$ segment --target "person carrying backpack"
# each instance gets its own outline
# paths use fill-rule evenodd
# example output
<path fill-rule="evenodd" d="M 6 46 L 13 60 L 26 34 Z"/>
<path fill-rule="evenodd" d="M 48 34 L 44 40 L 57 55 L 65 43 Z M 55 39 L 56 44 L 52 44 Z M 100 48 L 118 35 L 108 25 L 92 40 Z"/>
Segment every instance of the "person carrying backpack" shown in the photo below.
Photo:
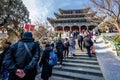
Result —
<path fill-rule="evenodd" d="M 65 38 L 64 45 L 64 58 L 68 57 L 69 51 L 69 46 L 70 46 L 68 38 Z"/>
<path fill-rule="evenodd" d="M 43 52 L 42 59 L 41 57 L 40 65 L 42 68 L 41 78 L 44 80 L 48 80 L 50 76 L 51 78 L 52 75 L 52 69 L 54 65 L 55 64 L 51 65 L 49 62 L 52 57 L 50 55 L 51 52 L 53 51 L 49 43 L 50 42 L 46 43 L 45 48 Z"/>
<path fill-rule="evenodd" d="M 35 77 L 37 73 L 37 69 L 36 67 L 40 57 L 40 48 L 38 43 L 33 41 L 35 40 L 32 37 L 32 33 L 30 32 L 25 32 L 23 35 L 22 39 L 17 42 L 18 43 L 13 44 L 7 52 L 3 61 L 4 68 L 5 67 L 9 72 L 9 74 L 10 72 L 8 80 L 35 80 Z M 27 45 L 28 48 L 30 52 L 29 54 L 28 50 L 26 48 Z M 26 46 L 25 45 L 23 44 L 26 44 Z M 32 57 L 30 56 L 32 55 Z M 31 53 L 31 55 L 30 54 Z"/>
<path fill-rule="evenodd" d="M 61 40 L 58 40 L 57 44 L 56 42 L 56 47 L 58 58 L 60 62 L 60 67 L 62 67 L 63 57 L 64 45 Z"/>
<path fill-rule="evenodd" d="M 81 50 L 82 51 L 83 51 L 82 46 L 83 39 L 83 35 L 84 34 L 80 33 L 77 38 L 78 40 L 78 45 Z"/>
<path fill-rule="evenodd" d="M 87 51 L 88 56 L 91 57 L 92 57 L 91 52 L 91 48 L 93 45 L 93 43 L 90 37 L 87 33 L 88 32 L 84 32 L 84 36 L 85 36 L 83 40 L 83 47 L 85 47 Z"/>

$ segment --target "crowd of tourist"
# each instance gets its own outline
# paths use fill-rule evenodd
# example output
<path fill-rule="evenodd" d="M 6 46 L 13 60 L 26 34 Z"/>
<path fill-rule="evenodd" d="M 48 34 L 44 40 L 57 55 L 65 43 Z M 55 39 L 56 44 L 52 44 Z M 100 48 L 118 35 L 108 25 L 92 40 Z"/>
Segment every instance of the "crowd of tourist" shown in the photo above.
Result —
<path fill-rule="evenodd" d="M 86 52 L 90 58 L 92 57 L 91 49 L 94 48 L 93 45 L 95 42 L 96 44 L 96 32 L 93 30 L 92 32 L 88 31 L 76 32 L 77 31 L 70 32 L 70 34 L 64 38 L 59 37 L 56 41 L 47 41 L 45 44 L 45 48 L 39 46 L 41 45 L 37 43 L 39 42 L 35 42 L 31 32 L 25 32 L 23 35 L 22 39 L 20 40 L 16 43 L 11 45 L 11 44 L 3 51 L 2 55 L 4 55 L 2 58 L 0 67 L 2 67 L 1 71 L 2 69 L 3 79 L 1 80 L 7 80 L 8 77 L 8 80 L 35 80 L 35 77 L 37 72 L 36 67 L 39 62 L 39 66 L 43 68 L 42 69 L 41 78 L 44 80 L 48 80 L 50 76 L 51 78 L 52 72 L 52 67 L 48 65 L 48 61 L 50 57 L 50 51 L 54 51 L 58 58 L 58 66 L 62 67 L 63 63 L 63 60 L 69 57 L 74 57 L 76 54 L 76 45 L 78 45 L 81 52 Z M 8 75 L 8 71 L 9 73 L 9 78 Z M 11 42 L 6 42 L 9 43 Z M 39 51 L 42 50 L 44 51 Z M 43 49 L 40 49 L 41 48 Z M 86 48 L 86 51 L 85 50 Z M 43 56 L 40 56 L 41 55 Z"/>

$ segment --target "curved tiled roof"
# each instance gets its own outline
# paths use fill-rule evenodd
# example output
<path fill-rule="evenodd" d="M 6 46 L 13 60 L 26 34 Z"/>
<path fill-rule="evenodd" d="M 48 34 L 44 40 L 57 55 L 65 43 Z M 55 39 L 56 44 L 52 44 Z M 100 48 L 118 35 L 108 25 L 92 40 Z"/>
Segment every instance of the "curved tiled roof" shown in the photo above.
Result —
<path fill-rule="evenodd" d="M 87 13 L 90 9 L 90 7 L 82 9 L 77 9 L 65 10 L 59 8 L 60 13 L 63 14 L 66 12 L 76 11 L 85 12 Z"/>
<path fill-rule="evenodd" d="M 81 20 L 93 21 L 98 22 L 96 21 L 101 21 L 107 16 L 104 16 L 100 17 L 91 17 L 79 18 L 70 18 L 58 19 L 47 18 L 50 23 L 52 22 L 59 21 L 72 21 L 76 20 L 83 21 Z"/>
<path fill-rule="evenodd" d="M 66 16 L 74 16 L 72 17 L 77 16 L 89 16 L 93 17 L 97 12 L 88 12 L 90 13 L 86 13 L 76 14 L 60 14 L 54 13 L 54 14 L 56 18 L 60 18 Z"/>

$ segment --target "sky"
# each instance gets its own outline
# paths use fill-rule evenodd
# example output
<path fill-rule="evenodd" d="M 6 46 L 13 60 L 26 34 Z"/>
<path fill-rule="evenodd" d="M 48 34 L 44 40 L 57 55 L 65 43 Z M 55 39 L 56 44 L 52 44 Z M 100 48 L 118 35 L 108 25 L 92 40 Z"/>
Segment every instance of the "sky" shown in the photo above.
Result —
<path fill-rule="evenodd" d="M 36 21 L 40 20 L 44 22 L 47 21 L 47 17 L 51 18 L 55 18 L 54 13 L 59 13 L 59 8 L 62 9 L 80 9 L 85 8 L 89 6 L 90 0 L 23 0 L 23 2 L 29 11 L 30 13 L 30 18 L 32 23 L 34 23 Z"/>

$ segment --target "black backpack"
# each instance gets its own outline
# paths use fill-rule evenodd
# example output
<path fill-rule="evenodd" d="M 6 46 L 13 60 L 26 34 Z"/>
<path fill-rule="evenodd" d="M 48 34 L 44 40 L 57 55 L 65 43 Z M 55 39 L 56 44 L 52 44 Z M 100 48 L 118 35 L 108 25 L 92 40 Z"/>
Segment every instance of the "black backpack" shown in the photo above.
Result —
<path fill-rule="evenodd" d="M 70 42 L 68 41 L 64 43 L 64 46 L 67 47 L 71 44 L 68 43 Z"/>
<path fill-rule="evenodd" d="M 82 35 L 78 35 L 78 40 L 83 40 L 83 36 Z"/>

